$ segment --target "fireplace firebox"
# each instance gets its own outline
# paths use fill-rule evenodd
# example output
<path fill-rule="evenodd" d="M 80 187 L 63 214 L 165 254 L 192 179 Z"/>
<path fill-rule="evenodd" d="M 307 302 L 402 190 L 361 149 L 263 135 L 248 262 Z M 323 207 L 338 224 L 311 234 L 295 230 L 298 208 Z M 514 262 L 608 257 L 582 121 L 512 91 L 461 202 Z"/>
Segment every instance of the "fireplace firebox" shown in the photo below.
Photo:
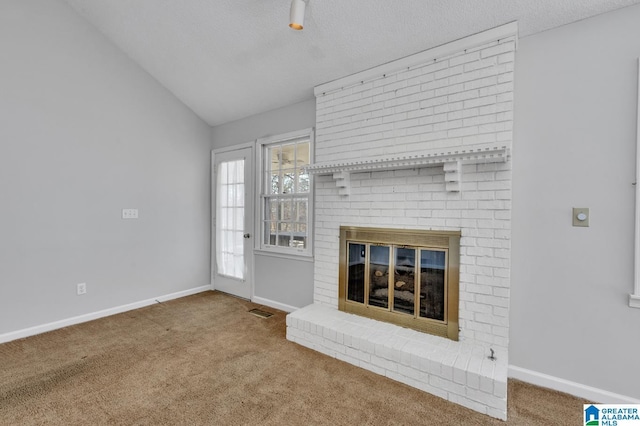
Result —
<path fill-rule="evenodd" d="M 340 227 L 339 310 L 387 322 L 458 341 L 458 323 L 460 232 L 452 231 L 403 230 L 379 228 Z"/>

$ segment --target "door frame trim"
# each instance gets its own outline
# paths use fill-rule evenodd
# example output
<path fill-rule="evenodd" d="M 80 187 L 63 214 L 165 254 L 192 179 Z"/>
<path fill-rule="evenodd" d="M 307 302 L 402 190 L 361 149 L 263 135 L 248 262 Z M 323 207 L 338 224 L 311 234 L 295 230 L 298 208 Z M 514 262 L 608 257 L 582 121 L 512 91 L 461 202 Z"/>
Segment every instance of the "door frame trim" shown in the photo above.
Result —
<path fill-rule="evenodd" d="M 226 153 L 250 148 L 251 152 L 250 154 L 252 162 L 254 166 L 249 172 L 252 183 L 252 193 L 247 195 L 255 202 L 255 186 L 256 172 L 255 168 L 256 154 L 255 141 L 251 141 L 226 147 L 211 149 L 210 178 L 211 189 L 210 194 L 211 198 L 210 207 L 210 224 L 211 228 L 210 239 L 210 283 L 212 290 L 215 290 L 214 280 L 216 264 L 215 258 L 216 252 L 216 228 L 214 220 L 216 208 L 216 185 L 215 162 L 216 154 Z M 250 256 L 250 269 L 251 281 L 249 286 L 250 290 L 250 295 L 249 300 L 253 301 L 255 294 L 255 257 L 252 243 L 251 248 L 244 256 Z M 255 239 L 255 220 L 256 209 L 254 204 L 251 214 L 254 216 L 254 220 L 250 221 L 250 226 L 253 228 L 249 231 Z"/>

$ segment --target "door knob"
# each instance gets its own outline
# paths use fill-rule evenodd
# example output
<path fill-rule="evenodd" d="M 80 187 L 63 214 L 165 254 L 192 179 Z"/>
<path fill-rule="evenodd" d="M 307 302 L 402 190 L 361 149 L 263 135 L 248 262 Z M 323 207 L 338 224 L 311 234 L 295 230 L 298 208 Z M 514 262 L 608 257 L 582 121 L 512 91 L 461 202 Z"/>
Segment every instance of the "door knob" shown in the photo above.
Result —
<path fill-rule="evenodd" d="M 251 234 L 250 236 L 250 233 L 246 233 L 242 236 L 246 239 L 250 238 Z"/>

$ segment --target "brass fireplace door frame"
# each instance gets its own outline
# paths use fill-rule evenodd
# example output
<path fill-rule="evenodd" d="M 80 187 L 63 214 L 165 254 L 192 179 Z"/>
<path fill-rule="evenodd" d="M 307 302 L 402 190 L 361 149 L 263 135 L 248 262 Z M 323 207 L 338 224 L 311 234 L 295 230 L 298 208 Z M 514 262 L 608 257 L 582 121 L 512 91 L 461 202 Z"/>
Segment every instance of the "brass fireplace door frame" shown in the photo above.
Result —
<path fill-rule="evenodd" d="M 339 295 L 338 304 L 339 310 L 413 329 L 457 341 L 459 329 L 459 287 L 460 231 L 405 230 L 401 229 L 353 227 L 341 226 L 340 231 L 339 266 Z M 422 249 L 447 250 L 446 286 L 445 307 L 446 317 L 443 321 L 420 317 L 419 312 L 415 312 L 413 316 L 388 309 L 367 305 L 347 299 L 348 242 L 404 246 L 408 246 Z"/>

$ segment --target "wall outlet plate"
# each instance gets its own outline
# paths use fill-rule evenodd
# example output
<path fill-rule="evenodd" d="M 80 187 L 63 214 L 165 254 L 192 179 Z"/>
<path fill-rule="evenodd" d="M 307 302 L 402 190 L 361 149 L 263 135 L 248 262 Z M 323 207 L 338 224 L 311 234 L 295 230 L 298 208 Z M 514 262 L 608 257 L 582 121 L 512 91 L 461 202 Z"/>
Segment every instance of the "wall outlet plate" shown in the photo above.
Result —
<path fill-rule="evenodd" d="M 138 209 L 122 209 L 122 219 L 137 219 L 138 217 Z"/>
<path fill-rule="evenodd" d="M 589 208 L 573 208 L 573 218 L 572 225 L 578 227 L 589 227 Z"/>
<path fill-rule="evenodd" d="M 77 286 L 77 295 L 82 295 L 86 294 L 87 289 L 86 288 L 86 283 L 78 283 Z"/>

